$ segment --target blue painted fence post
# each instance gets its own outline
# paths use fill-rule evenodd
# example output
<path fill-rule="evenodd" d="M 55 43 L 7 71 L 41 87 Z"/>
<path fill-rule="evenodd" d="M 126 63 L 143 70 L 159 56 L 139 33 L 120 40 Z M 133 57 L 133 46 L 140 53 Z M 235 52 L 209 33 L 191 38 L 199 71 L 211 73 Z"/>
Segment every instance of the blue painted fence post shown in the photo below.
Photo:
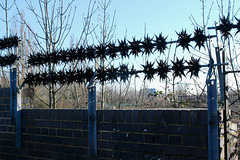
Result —
<path fill-rule="evenodd" d="M 217 90 L 216 79 L 212 80 L 207 80 L 207 84 L 208 110 L 208 159 L 211 160 L 219 160 L 219 153 L 218 134 L 218 119 L 217 100 Z"/>
<path fill-rule="evenodd" d="M 88 142 L 89 148 L 89 156 L 94 159 L 97 158 L 97 133 L 96 116 L 96 86 L 92 85 L 89 85 L 88 88 L 88 134 L 89 144 Z"/>
<path fill-rule="evenodd" d="M 15 124 L 16 123 L 16 119 L 15 115 L 17 107 L 16 108 L 17 104 L 17 79 L 16 68 L 11 68 L 10 71 L 10 114 L 11 124 Z"/>
<path fill-rule="evenodd" d="M 21 94 L 19 89 L 18 91 L 17 84 L 17 72 L 16 68 L 11 68 L 10 71 L 10 114 L 11 124 L 15 124 L 16 126 L 16 145 L 19 149 L 21 146 Z"/>

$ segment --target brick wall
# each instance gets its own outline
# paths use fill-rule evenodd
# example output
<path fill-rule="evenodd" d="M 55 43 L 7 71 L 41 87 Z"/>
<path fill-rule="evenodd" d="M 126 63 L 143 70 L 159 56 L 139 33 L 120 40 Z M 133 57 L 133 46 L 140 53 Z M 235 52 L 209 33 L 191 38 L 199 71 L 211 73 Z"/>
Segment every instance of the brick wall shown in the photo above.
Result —
<path fill-rule="evenodd" d="M 207 142 L 207 110 L 203 109 L 188 110 L 174 109 L 160 109 L 156 110 L 97 110 L 98 144 L 98 159 L 120 159 L 127 160 L 132 159 L 145 160 L 188 160 L 207 159 L 208 155 Z M 42 109 L 26 110 L 22 110 L 22 148 L 16 149 L 16 139 L 15 126 L 10 124 L 9 111 L 9 89 L 0 89 L 0 159 L 40 159 L 88 159 L 88 114 L 87 110 L 78 110 L 74 109 L 64 110 L 60 109 L 52 110 Z"/>
<path fill-rule="evenodd" d="M 17 151 L 16 147 L 15 149 L 16 143 L 16 135 L 15 131 L 16 131 L 15 125 L 11 125 L 10 116 L 10 89 L 8 88 L 4 88 L 0 89 L 0 159 L 14 159 L 15 156 L 14 155 Z"/>
<path fill-rule="evenodd" d="M 169 160 L 188 159 L 208 159 L 207 138 L 207 110 L 184 110 L 162 109 L 160 110 L 98 110 L 98 133 L 99 137 L 98 144 L 99 157 L 109 159 L 152 159 L 160 160 L 165 159 Z"/>

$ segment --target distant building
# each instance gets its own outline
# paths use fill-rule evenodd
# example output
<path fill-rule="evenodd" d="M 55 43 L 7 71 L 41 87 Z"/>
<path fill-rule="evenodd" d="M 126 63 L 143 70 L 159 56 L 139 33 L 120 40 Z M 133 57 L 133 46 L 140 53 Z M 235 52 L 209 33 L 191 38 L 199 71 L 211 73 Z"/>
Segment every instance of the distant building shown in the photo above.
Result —
<path fill-rule="evenodd" d="M 140 91 L 141 95 L 145 95 L 143 96 L 148 97 L 150 93 L 151 94 L 153 94 L 157 91 L 156 90 L 155 88 L 146 88 L 144 89 L 140 89 Z"/>

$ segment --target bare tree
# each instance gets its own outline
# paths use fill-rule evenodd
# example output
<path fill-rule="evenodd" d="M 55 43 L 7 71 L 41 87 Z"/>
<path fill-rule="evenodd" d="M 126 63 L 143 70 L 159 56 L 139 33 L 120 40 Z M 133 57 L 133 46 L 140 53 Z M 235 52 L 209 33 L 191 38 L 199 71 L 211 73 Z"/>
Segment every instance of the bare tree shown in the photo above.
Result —
<path fill-rule="evenodd" d="M 99 26 L 99 32 L 101 33 L 97 34 L 95 31 L 95 36 L 99 44 L 100 45 L 104 48 L 106 48 L 107 44 L 109 44 L 112 40 L 114 36 L 115 32 L 116 24 L 115 16 L 116 10 L 114 13 L 112 18 L 110 12 L 109 14 L 109 9 L 111 2 L 111 0 L 98 0 L 99 9 L 98 24 L 99 22 L 98 28 Z M 104 106 L 105 96 L 105 82 L 102 82 L 101 87 L 101 108 L 105 107 Z M 103 56 L 100 60 L 100 65 L 103 69 L 109 64 L 105 64 L 105 59 Z"/>
<path fill-rule="evenodd" d="M 10 4 L 9 4 L 8 0 L 5 0 L 5 4 L 4 2 L 0 3 L 1 10 L 2 9 L 5 13 L 5 18 L 0 18 L 3 23 L 4 21 L 5 25 L 6 32 L 5 36 L 8 37 L 9 37 L 9 23 L 14 17 L 14 16 L 9 18 L 9 12 L 12 8 L 14 4 L 15 1 Z M 1 71 L 0 76 L 1 76 L 0 80 L 1 86 L 5 87 L 9 86 L 9 81 L 7 77 L 6 71 L 2 68 L 1 67 Z M 7 52 L 7 54 L 9 54 L 13 52 L 13 50 L 12 49 L 8 49 Z"/>
<path fill-rule="evenodd" d="M 59 50 L 63 48 L 62 47 L 71 30 L 75 15 L 76 9 L 73 5 L 74 0 L 67 2 L 60 0 L 59 1 L 55 0 L 39 0 L 33 3 L 31 0 L 25 0 L 25 3 L 29 12 L 35 17 L 37 26 L 39 28 L 33 28 L 26 18 L 21 15 L 17 2 L 15 2 L 18 13 L 21 19 L 23 24 L 25 25 L 32 35 L 34 40 L 31 45 L 36 46 L 37 50 L 45 55 L 50 54 Z M 44 102 L 50 108 L 56 108 L 56 104 L 59 100 L 56 96 L 57 92 L 61 90 L 63 86 L 58 86 L 53 84 L 49 84 L 48 89 L 49 94 L 48 103 Z M 83 37 L 87 34 L 90 22 L 91 12 L 85 20 L 83 30 L 78 41 L 77 46 L 79 45 L 84 38 Z M 57 70 L 57 66 L 49 62 L 48 65 L 41 69 L 49 72 L 53 72 Z M 60 67 L 67 67 L 65 64 Z M 61 94 L 59 97 L 62 98 Z"/>

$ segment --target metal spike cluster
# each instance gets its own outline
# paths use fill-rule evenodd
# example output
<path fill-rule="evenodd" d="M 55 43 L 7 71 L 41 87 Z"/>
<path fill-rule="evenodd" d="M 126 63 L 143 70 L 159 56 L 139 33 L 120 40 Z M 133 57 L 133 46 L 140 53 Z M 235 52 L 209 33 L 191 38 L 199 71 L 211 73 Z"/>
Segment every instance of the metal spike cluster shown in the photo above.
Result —
<path fill-rule="evenodd" d="M 88 68 L 84 70 L 82 69 L 75 70 L 54 72 L 46 73 L 39 73 L 35 74 L 29 73 L 26 75 L 25 82 L 26 83 L 31 86 L 46 85 L 51 83 L 52 84 L 59 84 L 61 85 L 68 84 L 68 85 L 74 82 L 80 83 L 89 82 L 94 75 L 94 73 L 92 69 L 90 68 Z"/>
<path fill-rule="evenodd" d="M 16 36 L 11 36 L 7 38 L 8 37 L 6 37 L 2 39 L 0 39 L 0 50 L 6 49 L 14 47 L 17 47 L 18 46 L 18 42 L 21 40 Z"/>
<path fill-rule="evenodd" d="M 147 54 L 147 55 L 151 54 L 155 51 L 159 51 L 161 55 L 167 48 L 167 44 L 175 42 L 167 42 L 165 37 L 160 33 L 159 36 L 155 36 L 155 39 L 148 36 L 145 37 L 143 41 L 134 39 L 131 41 L 124 40 L 118 41 L 118 45 L 111 43 L 105 46 L 101 45 L 97 46 L 89 46 L 85 48 L 81 47 L 76 49 L 61 50 L 48 54 L 38 53 L 30 55 L 28 62 L 29 65 L 41 65 L 51 63 L 65 63 L 70 62 L 76 60 L 82 61 L 87 60 L 92 61 L 96 58 L 108 59 L 107 58 L 115 59 L 116 57 L 127 58 L 132 54 L 136 57 L 140 55 L 140 53 Z M 194 37 L 191 38 L 191 33 L 189 36 L 184 29 L 181 33 L 177 33 L 179 37 L 176 43 L 178 43 L 177 46 L 181 46 L 184 50 L 185 49 L 189 50 L 190 42 L 194 41 L 199 48 L 203 47 L 207 39 L 202 30 L 198 28 L 195 28 Z"/>
<path fill-rule="evenodd" d="M 11 36 L 7 38 L 0 39 L 0 50 L 8 49 L 13 47 L 17 47 L 18 46 L 18 42 L 21 40 L 16 36 Z M 0 56 L 0 66 L 3 67 L 11 65 L 19 58 L 15 55 L 13 54 L 9 54 L 11 55 Z"/>
<path fill-rule="evenodd" d="M 118 81 L 127 82 L 131 76 L 138 76 L 139 73 L 144 73 L 145 75 L 144 79 L 151 81 L 154 79 L 156 74 L 159 76 L 160 80 L 164 80 L 164 79 L 168 78 L 168 74 L 172 69 L 174 77 L 179 77 L 186 76 L 184 72 L 188 69 L 187 73 L 191 73 L 191 77 L 194 76 L 198 76 L 201 67 L 199 63 L 199 59 L 195 59 L 192 57 L 190 61 L 185 63 L 189 65 L 184 67 L 184 61 L 182 58 L 181 60 L 177 59 L 177 61 L 171 63 L 173 64 L 172 68 L 164 61 L 160 60 L 157 64 L 157 68 L 154 68 L 154 63 L 150 62 L 146 62 L 146 64 L 142 65 L 143 69 L 137 71 L 132 67 L 130 70 L 126 64 L 122 64 L 118 67 L 111 66 L 106 68 L 102 67 L 98 68 L 95 72 L 95 79 L 101 82 L 109 81 L 111 82 Z M 89 68 L 85 70 L 82 69 L 74 71 L 70 70 L 71 71 L 60 71 L 56 73 L 52 72 L 50 73 L 34 74 L 28 73 L 24 81 L 31 86 L 32 85 L 45 85 L 50 83 L 63 85 L 64 84 L 69 84 L 75 82 L 80 83 L 89 82 L 94 75 L 93 69 Z"/>
<path fill-rule="evenodd" d="M 5 57 L 0 56 L 0 66 L 3 67 L 12 65 L 18 58 L 16 55 L 12 54 L 8 55 L 4 56 Z"/>
<path fill-rule="evenodd" d="M 230 21 L 229 14 L 227 17 L 223 16 L 224 17 L 220 17 L 220 25 L 216 27 L 217 30 L 221 30 L 220 31 L 222 35 L 222 37 L 226 38 L 225 39 L 229 37 L 227 36 L 231 36 L 231 35 L 230 31 L 234 28 L 238 29 L 237 30 L 235 34 L 239 33 L 240 31 L 240 19 L 237 19 L 235 16 L 235 18 L 237 22 L 238 23 L 234 24 Z"/>

